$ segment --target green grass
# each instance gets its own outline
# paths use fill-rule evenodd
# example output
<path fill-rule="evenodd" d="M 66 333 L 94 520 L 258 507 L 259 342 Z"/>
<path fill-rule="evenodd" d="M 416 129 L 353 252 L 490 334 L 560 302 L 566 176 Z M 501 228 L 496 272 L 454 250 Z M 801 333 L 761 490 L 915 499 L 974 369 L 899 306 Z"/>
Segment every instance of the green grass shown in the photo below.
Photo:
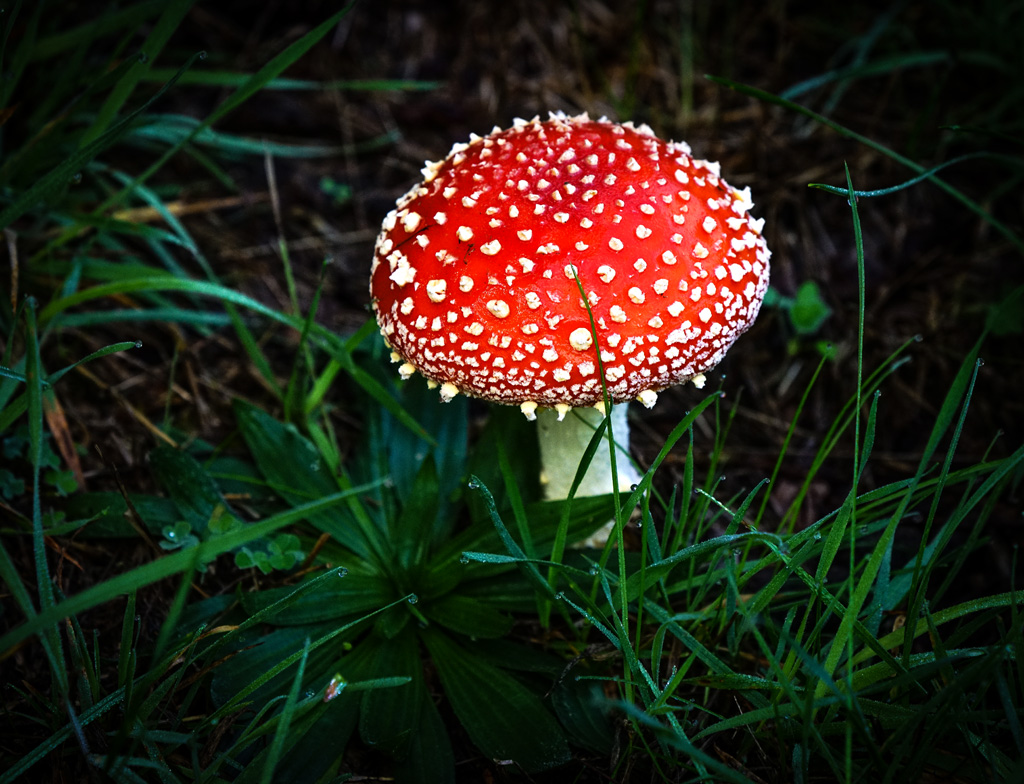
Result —
<path fill-rule="evenodd" d="M 0 225 L 18 227 L 22 287 L 37 295 L 0 302 L 0 446 L 12 470 L 0 474 L 6 513 L 0 557 L 4 594 L 3 665 L 39 655 L 33 674 L 7 677 L 0 783 L 70 766 L 115 781 L 341 781 L 338 765 L 349 749 L 370 750 L 374 767 L 401 781 L 455 781 L 458 762 L 543 775 L 559 767 L 586 781 L 587 766 L 664 781 L 918 781 L 938 776 L 1011 782 L 1024 779 L 1023 589 L 967 597 L 959 584 L 998 510 L 1020 498 L 1024 445 L 1014 443 L 960 459 L 961 435 L 985 381 L 979 374 L 986 332 L 964 356 L 915 452 L 915 467 L 880 484 L 871 482 L 874 440 L 913 342 L 874 364 L 864 353 L 868 284 L 860 212 L 871 197 L 847 176 L 848 225 L 831 227 L 857 250 L 858 293 L 855 372 L 833 404 L 810 461 L 789 452 L 807 402 L 834 355 L 823 350 L 765 478 L 738 490 L 719 471 L 744 445 L 733 405 L 713 391 L 677 420 L 638 485 L 628 495 L 541 502 L 535 436 L 518 412 L 492 409 L 483 428 L 471 423 L 467 400 L 441 405 L 420 380 L 398 382 L 373 324 L 339 335 L 318 321 L 323 281 L 303 306 L 286 244 L 279 248 L 287 307 L 275 308 L 231 287 L 168 205 L 182 190 L 165 169 L 176 156 L 188 156 L 230 193 L 237 190 L 225 160 L 338 155 L 336 146 L 268 145 L 212 126 L 264 89 L 424 89 L 430 84 L 388 81 L 315 85 L 281 76 L 344 18 L 347 8 L 315 26 L 250 75 L 204 66 L 198 53 L 152 67 L 192 4 L 139 3 L 72 30 L 43 34 L 42 5 L 17 4 L 3 21 L 4 104 L 34 68 L 62 76 L 20 136 L 6 136 L 0 174 Z M 124 338 L 67 360 L 64 336 L 121 334 L 141 323 L 174 325 L 192 340 L 218 333 L 264 381 L 260 396 L 233 402 L 229 434 L 214 442 L 165 416 L 149 454 L 152 485 L 76 493 L 56 474 L 61 430 L 52 417 L 69 374 L 139 348 Z M 61 544 L 80 540 L 100 549 L 114 537 L 149 542 L 148 559 L 64 596 L 55 571 Z M 883 152 L 916 175 L 905 187 L 935 184 L 1020 249 L 1024 241 L 982 205 L 926 168 L 790 100 L 729 84 Z M 168 92 L 214 84 L 228 96 L 202 121 L 153 110 Z M 832 71 L 807 88 L 938 61 L 927 53 Z M 836 507 L 808 519 L 813 483 L 838 464 L 846 475 Z M 802 322 L 795 301 L 782 302 L 798 335 L 811 335 L 828 315 L 820 299 L 807 294 Z M 86 85 L 56 59 L 80 64 L 99 42 L 117 52 Z M 619 526 L 603 552 L 565 547 L 611 517 Z M 117 210 L 144 206 L 162 216 L 160 227 L 117 218 Z M 786 504 L 774 496 L 778 477 L 796 466 L 801 480 Z M 125 50 L 142 20 L 150 22 L 144 59 Z M 156 627 L 142 623 L 142 607 L 161 585 Z M 141 174 L 118 168 L 119 152 L 142 157 Z M 678 483 L 666 482 L 668 458 L 684 458 Z M 97 617 L 117 619 L 115 633 L 90 626 Z M 267 335 L 288 335 L 287 352 Z M 638 519 L 634 547 L 624 528 Z M 360 425 L 342 430 L 338 413 Z M 688 42 L 682 70 L 693 71 Z"/>

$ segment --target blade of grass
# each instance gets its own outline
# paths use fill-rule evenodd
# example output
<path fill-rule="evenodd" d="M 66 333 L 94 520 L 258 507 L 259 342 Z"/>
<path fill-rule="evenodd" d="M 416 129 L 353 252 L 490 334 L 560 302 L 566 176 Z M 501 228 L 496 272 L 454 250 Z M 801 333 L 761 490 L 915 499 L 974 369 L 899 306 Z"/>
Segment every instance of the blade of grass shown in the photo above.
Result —
<path fill-rule="evenodd" d="M 907 617 L 916 619 L 926 601 L 926 594 L 930 577 L 938 559 L 933 557 L 925 561 L 925 554 L 929 549 L 931 531 L 949 475 L 953 459 L 967 414 L 981 362 L 975 359 L 974 368 L 968 387 L 964 390 L 962 384 L 954 382 L 940 412 L 940 419 L 946 419 L 947 407 L 954 408 L 962 402 L 960 417 L 952 434 L 951 441 L 937 478 L 932 500 L 921 535 L 922 546 L 918 548 L 910 581 L 910 597 L 907 608 Z M 909 644 L 904 646 L 903 657 L 907 658 L 911 652 Z M 961 381 L 963 370 L 967 367 L 966 360 L 956 381 Z M 947 526 L 948 536 L 952 536 L 952 528 Z M 977 353 L 977 345 L 972 353 Z M 959 394 L 954 394 L 954 390 L 959 390 Z"/>
<path fill-rule="evenodd" d="M 0 106 L 6 107 L 11 105 L 11 96 L 16 87 L 37 43 L 38 27 L 44 6 L 40 2 L 34 6 L 34 13 L 23 26 L 17 21 L 23 6 L 23 0 L 18 0 L 7 15 L 0 54 L 0 63 L 3 67 L 4 78 L 0 83 Z M 17 29 L 20 38 L 17 48 L 8 64 L 6 57 L 7 46 L 12 34 Z M 0 222 L 0 227 L 6 225 Z"/>
<path fill-rule="evenodd" d="M 143 26 L 149 18 L 157 15 L 166 4 L 163 0 L 145 0 L 128 5 L 122 9 L 114 9 L 107 13 L 102 14 L 76 27 L 34 41 L 30 57 L 31 61 L 50 59 L 68 50 L 91 42 L 97 39 L 122 30 L 135 30 Z M 45 4 L 38 4 L 42 9 Z"/>
<path fill-rule="evenodd" d="M 267 82 L 262 89 L 281 90 L 329 91 L 328 90 L 381 92 L 388 91 L 427 91 L 437 89 L 442 86 L 443 82 L 426 80 L 402 79 L 344 79 L 321 81 L 282 77 L 276 77 Z M 250 73 L 211 69 L 193 71 L 184 79 L 183 84 L 238 88 L 247 82 L 251 77 Z M 143 81 L 164 81 L 170 70 L 153 68 L 140 77 Z"/>
<path fill-rule="evenodd" d="M 142 75 L 157 58 L 170 37 L 177 29 L 195 0 L 173 0 L 163 4 L 163 11 L 152 27 L 141 48 L 144 58 L 139 58 L 132 69 L 119 81 L 99 110 L 92 124 L 82 136 L 80 146 L 86 146 L 103 134 L 121 110 L 135 89 Z"/>
<path fill-rule="evenodd" d="M 308 636 L 301 652 L 295 676 L 281 712 L 267 755 L 264 760 L 260 778 L 261 784 L 271 784 L 274 780 L 274 772 L 281 755 L 299 699 L 299 695 L 310 650 L 310 641 Z"/>
<path fill-rule="evenodd" d="M 925 167 L 881 144 L 801 105 L 761 89 L 712 75 L 706 75 L 706 78 L 713 82 L 768 103 L 777 105 L 806 117 L 893 159 L 918 174 L 922 174 L 926 171 Z M 1024 239 L 1018 235 L 979 204 L 954 187 L 933 174 L 927 179 L 991 225 L 1022 253 L 1024 253 Z"/>
<path fill-rule="evenodd" d="M 30 300 L 26 304 L 25 315 L 26 363 L 26 384 L 29 439 L 27 458 L 32 468 L 32 534 L 34 562 L 36 571 L 36 587 L 40 614 L 52 611 L 55 603 L 53 585 L 46 556 L 45 534 L 43 528 L 40 495 L 40 478 L 42 467 L 43 424 L 43 409 L 42 372 L 37 330 L 35 302 Z M 55 621 L 50 624 L 40 624 L 37 633 L 49 661 L 52 674 L 60 694 L 68 694 L 67 669 L 58 629 Z"/>
<path fill-rule="evenodd" d="M 475 490 L 481 493 L 488 513 L 502 543 L 526 577 L 536 588 L 540 594 L 553 601 L 555 592 L 541 574 L 536 564 L 529 560 L 519 545 L 510 534 L 497 510 L 493 497 L 486 485 L 477 476 L 471 476 L 468 485 L 471 490 Z"/>
<path fill-rule="evenodd" d="M 185 143 L 190 141 L 204 129 L 211 126 L 236 109 L 303 56 L 344 18 L 355 4 L 350 2 L 341 9 L 287 47 L 243 82 L 186 137 L 178 144 L 168 150 L 119 194 L 105 201 L 96 212 L 102 213 L 125 198 L 134 189 L 134 185 L 143 183 L 164 165 Z"/>
<path fill-rule="evenodd" d="M 191 567 L 196 554 L 187 549 L 176 552 L 90 587 L 42 612 L 0 637 L 0 658 L 6 657 L 18 643 L 69 616 L 80 613 L 157 581 L 185 571 Z M 202 542 L 198 546 L 200 560 L 206 561 L 271 533 L 287 525 L 298 522 L 306 517 L 328 509 L 352 496 L 356 496 L 373 489 L 378 483 L 354 487 L 287 510 L 264 520 Z"/>
<path fill-rule="evenodd" d="M 8 226 L 39 203 L 45 201 L 62 188 L 91 160 L 118 141 L 127 131 L 134 121 L 173 86 L 179 75 L 189 68 L 198 55 L 192 55 L 178 72 L 175 78 L 169 81 L 154 94 L 146 103 L 117 123 L 95 140 L 79 149 L 34 183 L 0 213 L 0 227 Z M 79 230 L 75 228 L 67 230 L 64 235 L 72 236 Z M 103 210 L 98 210 L 96 214 L 101 214 Z"/>

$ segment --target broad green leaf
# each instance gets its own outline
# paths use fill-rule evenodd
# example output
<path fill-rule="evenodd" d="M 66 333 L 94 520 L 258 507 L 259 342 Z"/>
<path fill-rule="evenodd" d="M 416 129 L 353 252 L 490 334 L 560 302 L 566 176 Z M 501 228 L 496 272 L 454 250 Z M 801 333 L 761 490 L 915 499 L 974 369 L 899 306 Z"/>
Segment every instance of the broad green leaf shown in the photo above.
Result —
<path fill-rule="evenodd" d="M 576 743 L 597 754 L 606 755 L 613 748 L 615 736 L 611 703 L 602 691 L 602 681 L 582 679 L 579 667 L 565 673 L 551 693 L 552 704 L 561 723 Z"/>
<path fill-rule="evenodd" d="M 493 408 L 486 425 L 467 459 L 467 473 L 477 476 L 491 491 L 498 509 L 503 514 L 510 508 L 505 489 L 505 483 L 498 451 L 494 445 L 500 440 L 507 455 L 514 458 L 509 461 L 511 477 L 523 500 L 528 503 L 540 498 L 540 469 L 539 450 L 535 423 L 527 422 L 518 409 L 502 406 Z M 473 520 L 492 527 L 486 505 L 477 493 L 468 493 L 465 498 Z"/>
<path fill-rule="evenodd" d="M 458 585 L 458 595 L 479 602 L 488 607 L 505 612 L 520 613 L 531 613 L 536 611 L 536 594 L 534 588 L 519 570 L 503 566 L 496 570 L 492 568 L 482 569 L 474 568 L 468 572 L 470 576 Z M 477 572 L 484 572 L 483 576 L 479 576 Z"/>
<path fill-rule="evenodd" d="M 400 688 L 372 690 L 364 696 L 360 710 L 359 727 L 361 739 L 371 747 L 382 749 L 401 759 L 408 754 L 414 734 L 420 722 L 420 713 L 426 688 L 423 679 L 422 664 L 415 630 L 407 625 L 400 634 L 388 640 L 373 636 L 359 644 L 373 650 L 369 677 L 407 676 L 413 678 L 409 684 Z"/>
<path fill-rule="evenodd" d="M 344 753 L 357 723 L 358 707 L 362 693 L 351 691 L 321 705 L 293 725 L 290 735 L 293 742 L 286 750 L 276 768 L 277 780 L 294 784 L 315 784 L 336 767 Z M 353 671 L 353 676 L 360 677 Z"/>
<path fill-rule="evenodd" d="M 427 389 L 426 384 L 416 381 L 401 384 L 399 398 L 406 411 L 414 413 L 424 432 L 433 438 L 434 444 L 388 414 L 381 417 L 380 435 L 386 455 L 386 464 L 393 482 L 397 498 L 407 507 L 418 491 L 413 487 L 423 463 L 429 456 L 436 466 L 437 504 L 432 519 L 423 521 L 419 527 L 430 525 L 426 533 L 432 545 L 447 539 L 457 518 L 453 500 L 458 498 L 465 476 L 469 415 L 468 398 L 458 397 L 446 404 L 439 403 L 436 390 Z"/>
<path fill-rule="evenodd" d="M 70 519 L 86 519 L 90 521 L 81 532 L 83 536 L 100 538 L 111 537 L 133 537 L 139 535 L 128 519 L 128 506 L 123 495 L 113 492 L 78 493 L 69 498 L 66 510 Z M 131 494 L 129 498 L 145 529 L 158 536 L 164 527 L 173 525 L 181 517 L 178 508 L 171 499 L 156 496 Z"/>
<path fill-rule="evenodd" d="M 431 564 L 432 570 L 449 570 L 458 567 L 462 553 L 467 551 L 507 553 L 492 523 L 474 525 L 449 540 L 439 548 Z M 577 541 L 587 536 L 608 520 L 613 518 L 615 513 L 612 494 L 574 499 L 570 516 L 568 541 Z M 559 525 L 564 501 L 544 501 L 527 504 L 526 510 L 535 549 L 541 558 L 549 554 Z"/>
<path fill-rule="evenodd" d="M 321 582 L 288 606 L 286 610 L 268 617 L 267 622 L 281 626 L 299 626 L 334 620 L 375 610 L 395 599 L 394 590 L 389 581 L 381 575 L 351 571 L 340 575 L 328 582 Z M 294 591 L 294 587 L 266 589 L 241 595 L 242 606 L 250 613 L 264 609 Z"/>
<path fill-rule="evenodd" d="M 419 712 L 420 718 L 419 725 L 413 734 L 407 756 L 395 765 L 395 780 L 409 784 L 455 784 L 455 760 L 447 730 L 430 694 L 425 688 L 420 688 L 417 694 L 421 703 Z"/>
<path fill-rule="evenodd" d="M 476 599 L 459 593 L 453 593 L 425 604 L 422 611 L 428 618 L 452 630 L 473 638 L 499 638 L 507 634 L 512 629 L 513 621 L 511 617 Z"/>
<path fill-rule="evenodd" d="M 374 692 L 343 688 L 336 697 L 324 703 L 292 727 L 291 743 L 277 767 L 277 781 L 293 784 L 313 784 L 323 779 L 341 757 L 358 721 L 360 703 L 365 695 Z M 334 658 L 325 671 L 339 674 L 353 686 L 354 682 L 370 680 L 374 651 L 359 644 L 348 654 Z M 314 683 L 316 693 L 319 697 L 324 684 Z M 388 691 L 398 691 L 408 687 L 402 686 Z"/>
<path fill-rule="evenodd" d="M 803 335 L 811 335 L 818 331 L 831 314 L 831 309 L 822 298 L 818 285 L 813 281 L 805 281 L 798 289 L 792 303 L 790 314 L 792 324 L 797 333 Z"/>
<path fill-rule="evenodd" d="M 536 772 L 569 762 L 570 752 L 563 730 L 539 697 L 510 675 L 471 653 L 442 632 L 429 629 L 422 632 L 449 702 L 473 742 L 484 755 L 492 759 L 512 760 L 528 772 Z"/>
<path fill-rule="evenodd" d="M 432 457 L 428 457 L 421 463 L 401 511 L 390 523 L 390 543 L 398 563 L 407 570 L 422 563 L 426 555 L 439 507 L 440 499 L 437 468 Z"/>
<path fill-rule="evenodd" d="M 482 639 L 472 644 L 472 652 L 474 656 L 500 669 L 541 675 L 553 683 L 565 673 L 566 666 L 564 661 L 536 647 L 509 640 Z"/>
<path fill-rule="evenodd" d="M 260 470 L 274 491 L 283 499 L 292 504 L 300 504 L 336 492 L 340 482 L 330 475 L 315 446 L 292 426 L 281 423 L 262 410 L 241 401 L 235 401 L 235 411 L 240 430 Z M 346 509 L 334 509 L 308 518 L 311 523 L 321 530 L 330 533 L 339 542 L 361 557 L 369 557 L 372 550 L 363 526 Z"/>
<path fill-rule="evenodd" d="M 196 533 L 206 532 L 207 525 L 219 508 L 228 509 L 228 505 L 215 482 L 197 460 L 186 452 L 169 446 L 160 445 L 150 455 L 150 467 L 158 481 L 168 494 L 183 518 Z"/>
<path fill-rule="evenodd" d="M 163 557 L 89 587 L 7 631 L 0 639 L 0 650 L 13 646 L 46 628 L 50 624 L 100 605 L 114 597 L 126 594 L 170 576 L 195 568 L 198 561 L 209 562 L 218 555 L 231 551 L 247 543 L 269 535 L 278 530 L 345 501 L 350 495 L 367 491 L 367 487 L 357 487 L 347 491 L 338 492 L 300 507 L 282 512 L 259 522 L 249 524 L 238 530 L 223 534 L 200 544 L 198 553 L 181 551 Z"/>
<path fill-rule="evenodd" d="M 216 704 L 221 705 L 225 704 L 257 678 L 294 653 L 301 651 L 306 640 L 319 637 L 331 628 L 330 624 L 323 624 L 281 628 L 262 635 L 259 630 L 253 630 L 239 638 L 240 648 L 232 657 L 215 669 L 211 685 L 211 694 Z M 293 676 L 291 670 L 285 670 L 260 687 L 248 697 L 253 701 L 262 702 L 276 694 L 286 692 Z M 310 664 L 311 670 L 316 673 L 324 670 L 341 655 L 341 640 L 335 645 L 324 645 L 311 655 L 311 659 L 319 652 L 318 660 Z"/>

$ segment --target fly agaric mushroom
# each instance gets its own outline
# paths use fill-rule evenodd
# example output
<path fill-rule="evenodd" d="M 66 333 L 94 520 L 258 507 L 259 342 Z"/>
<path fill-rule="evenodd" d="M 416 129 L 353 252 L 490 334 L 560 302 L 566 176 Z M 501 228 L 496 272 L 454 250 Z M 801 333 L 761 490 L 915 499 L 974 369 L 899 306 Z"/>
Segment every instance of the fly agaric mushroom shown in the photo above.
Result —
<path fill-rule="evenodd" d="M 558 114 L 543 122 L 516 120 L 511 128 L 456 144 L 444 161 L 426 163 L 423 181 L 407 192 L 384 220 L 372 263 L 370 293 L 378 322 L 403 379 L 419 372 L 438 385 L 445 402 L 460 392 L 498 403 L 518 405 L 531 421 L 539 409 L 550 407 L 561 421 L 570 409 L 603 404 L 602 376 L 612 403 L 636 400 L 651 408 L 660 389 L 689 380 L 699 387 L 738 336 L 754 321 L 768 283 L 770 254 L 761 233 L 763 222 L 750 216 L 750 189 L 737 190 L 721 179 L 718 164 L 695 159 L 686 143 L 661 141 L 648 127 Z M 554 428 L 542 428 L 558 445 L 579 440 Z M 563 459 L 570 482 L 580 456 Z M 569 488 L 548 488 L 549 497 L 564 497 Z M 559 460 L 544 443 L 543 461 Z M 622 424 L 614 427 L 625 444 Z M 624 471 L 626 485 L 636 477 Z"/>

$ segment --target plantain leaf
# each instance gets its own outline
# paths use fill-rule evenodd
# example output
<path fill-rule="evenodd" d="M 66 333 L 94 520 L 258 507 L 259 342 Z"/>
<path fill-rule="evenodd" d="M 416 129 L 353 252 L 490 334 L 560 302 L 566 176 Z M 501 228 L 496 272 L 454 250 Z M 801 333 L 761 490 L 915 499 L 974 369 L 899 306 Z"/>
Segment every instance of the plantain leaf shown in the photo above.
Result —
<path fill-rule="evenodd" d="M 433 571 L 453 571 L 457 566 L 464 551 L 507 553 L 492 522 L 474 524 L 439 547 L 431 565 Z M 590 534 L 606 521 L 614 518 L 615 512 L 612 494 L 573 499 L 569 523 L 568 541 L 576 541 Z M 564 501 L 543 501 L 526 505 L 526 515 L 529 522 L 535 550 L 541 558 L 550 553 L 561 517 Z M 511 534 L 515 537 L 514 529 Z"/>
<path fill-rule="evenodd" d="M 87 519 L 91 521 L 81 530 L 81 535 L 88 538 L 131 537 L 138 535 L 128 518 L 128 507 L 123 495 L 115 492 L 77 493 L 68 499 L 66 510 L 70 519 Z M 165 526 L 173 526 L 180 518 L 180 512 L 172 500 L 156 496 L 131 494 L 129 498 L 142 523 L 149 532 L 158 535 Z"/>
<path fill-rule="evenodd" d="M 261 635 L 259 629 L 239 636 L 239 651 L 225 663 L 215 669 L 211 685 L 211 695 L 218 706 L 226 703 L 251 683 L 270 669 L 302 648 L 307 639 L 316 639 L 331 629 L 334 624 L 321 624 L 317 626 L 308 626 L 283 628 Z M 285 670 L 253 692 L 250 699 L 259 704 L 279 693 L 286 693 L 294 673 L 289 670 Z M 337 659 L 339 645 L 330 644 L 323 646 L 311 654 L 308 666 L 313 673 L 325 671 L 331 659 Z"/>
<path fill-rule="evenodd" d="M 216 483 L 196 459 L 184 451 L 167 446 L 160 445 L 150 455 L 150 466 L 157 480 L 165 490 L 186 522 L 198 533 L 205 532 L 209 522 L 220 509 L 229 509 Z"/>
<path fill-rule="evenodd" d="M 560 680 L 558 685 L 551 693 L 552 703 L 559 720 L 571 736 L 574 742 L 598 754 L 607 755 L 612 748 L 614 741 L 611 704 L 604 694 L 601 681 L 579 679 L 575 672 L 571 672 Z"/>
<path fill-rule="evenodd" d="M 359 645 L 373 648 L 370 677 L 407 676 L 413 678 L 409 684 L 400 688 L 372 690 L 364 696 L 359 715 L 359 729 L 362 740 L 372 747 L 383 749 L 396 757 L 403 758 L 410 752 L 412 739 L 419 724 L 422 704 L 422 693 L 426 694 L 419 651 L 415 630 L 407 626 L 396 637 L 386 640 L 373 636 Z"/>
<path fill-rule="evenodd" d="M 506 672 L 470 652 L 442 632 L 429 628 L 421 631 L 426 642 L 448 699 L 460 721 L 473 742 L 484 755 L 493 759 L 511 760 L 528 772 L 536 772 L 567 763 L 570 758 L 569 747 L 561 727 L 539 697 Z"/>
<path fill-rule="evenodd" d="M 425 557 L 431 533 L 437 517 L 440 502 L 437 467 L 432 456 L 428 456 L 421 464 L 401 512 L 393 520 L 390 526 L 391 542 L 399 564 L 406 569 L 422 563 Z"/>
<path fill-rule="evenodd" d="M 423 611 L 428 618 L 452 630 L 473 638 L 501 638 L 509 632 L 513 624 L 512 618 L 475 598 L 461 594 L 446 595 L 425 605 Z"/>
<path fill-rule="evenodd" d="M 391 585 L 384 577 L 371 573 L 348 572 L 344 577 L 340 575 L 326 584 L 320 584 L 289 605 L 285 611 L 269 616 L 267 621 L 280 626 L 296 626 L 338 619 L 375 610 L 395 599 Z M 294 591 L 294 585 L 242 594 L 241 599 L 242 606 L 251 614 L 266 608 Z"/>
<path fill-rule="evenodd" d="M 409 784 L 455 784 L 455 762 L 450 740 L 443 722 L 431 696 L 424 687 L 418 693 L 421 704 L 419 726 L 412 736 L 408 756 L 396 763 L 395 780 Z"/>
<path fill-rule="evenodd" d="M 324 780 L 325 775 L 336 766 L 357 724 L 362 698 L 379 690 L 375 689 L 364 692 L 347 688 L 341 690 L 339 694 L 293 725 L 288 742 L 295 744 L 289 746 L 276 769 L 275 780 L 292 784 L 311 784 Z M 370 680 L 374 652 L 368 646 L 358 645 L 352 652 L 340 658 L 336 657 L 327 666 L 330 672 L 337 672 L 344 681 L 352 682 Z M 402 692 L 407 686 L 379 689 L 388 692 Z M 324 684 L 311 684 L 322 689 Z"/>
<path fill-rule="evenodd" d="M 331 476 L 314 445 L 292 426 L 284 424 L 252 405 L 235 400 L 235 411 L 240 430 L 261 472 L 277 495 L 290 504 L 297 505 L 338 491 L 340 484 L 337 479 Z M 370 559 L 371 547 L 364 532 L 352 514 L 340 507 L 308 517 L 311 523 L 321 530 L 328 533 L 358 556 Z"/>

